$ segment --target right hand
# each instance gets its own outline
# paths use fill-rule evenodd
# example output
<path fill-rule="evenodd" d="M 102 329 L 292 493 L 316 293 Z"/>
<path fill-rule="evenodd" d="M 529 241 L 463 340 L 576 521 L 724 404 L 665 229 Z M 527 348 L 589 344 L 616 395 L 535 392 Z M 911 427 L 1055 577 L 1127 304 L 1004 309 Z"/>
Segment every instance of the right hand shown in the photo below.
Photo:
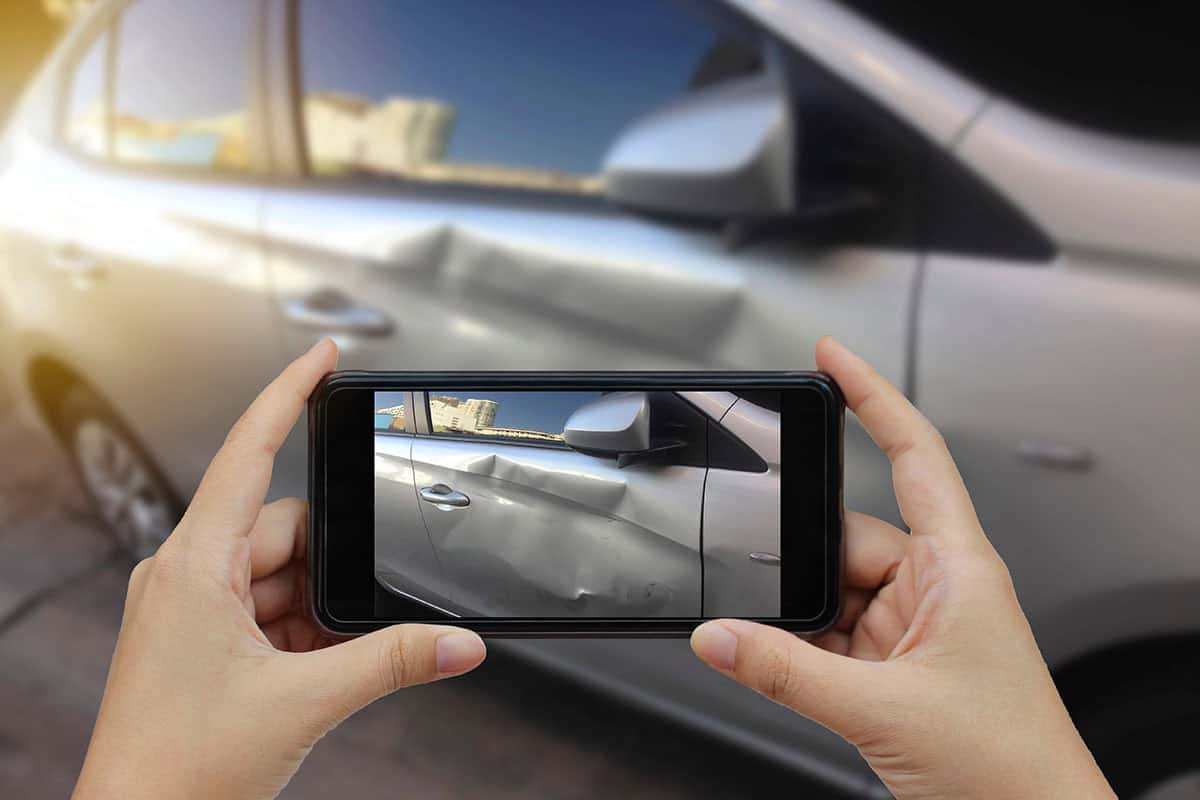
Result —
<path fill-rule="evenodd" d="M 850 408 L 891 461 L 895 494 L 911 536 L 876 518 L 848 512 L 845 524 L 846 561 L 844 609 L 835 627 L 809 642 L 780 629 L 740 620 L 715 620 L 698 627 L 691 638 L 694 651 L 710 666 L 829 728 L 856 746 L 874 771 L 897 797 L 1112 797 L 1112 792 L 1066 712 L 1017 600 L 1008 571 L 981 528 L 965 486 L 940 434 L 900 393 L 865 362 L 828 337 L 817 344 L 817 366 L 838 381 Z"/>

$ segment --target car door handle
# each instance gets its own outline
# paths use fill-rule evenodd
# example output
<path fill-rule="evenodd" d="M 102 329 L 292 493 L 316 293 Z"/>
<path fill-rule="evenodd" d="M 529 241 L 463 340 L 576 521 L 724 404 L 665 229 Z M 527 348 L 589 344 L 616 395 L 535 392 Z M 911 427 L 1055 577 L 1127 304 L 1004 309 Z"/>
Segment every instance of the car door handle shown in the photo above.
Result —
<path fill-rule="evenodd" d="M 1088 448 L 1058 441 L 1036 438 L 1030 438 L 1020 442 L 1018 449 L 1019 457 L 1029 463 L 1041 466 L 1073 471 L 1085 471 L 1093 465 L 1093 454 Z"/>
<path fill-rule="evenodd" d="M 395 329 L 391 318 L 383 311 L 357 303 L 341 290 L 327 288 L 318 290 L 304 296 L 288 299 L 284 305 L 284 314 L 292 324 L 305 328 L 375 337 L 388 335 Z"/>
<path fill-rule="evenodd" d="M 68 242 L 53 248 L 49 256 L 49 267 L 55 271 L 81 278 L 95 278 L 103 275 L 103 270 L 95 256 L 75 243 Z"/>
<path fill-rule="evenodd" d="M 447 485 L 438 483 L 432 486 L 419 488 L 419 495 L 422 500 L 441 506 L 460 507 L 470 506 L 470 498 L 466 495 L 453 489 Z"/>

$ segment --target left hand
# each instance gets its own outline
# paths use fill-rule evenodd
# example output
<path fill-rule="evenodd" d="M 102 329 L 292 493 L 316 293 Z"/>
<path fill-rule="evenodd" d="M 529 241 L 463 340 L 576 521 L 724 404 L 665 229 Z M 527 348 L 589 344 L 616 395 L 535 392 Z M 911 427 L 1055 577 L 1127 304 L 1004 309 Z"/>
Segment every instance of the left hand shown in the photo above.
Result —
<path fill-rule="evenodd" d="M 334 642 L 311 621 L 303 608 L 307 505 L 295 497 L 263 506 L 275 455 L 319 379 L 336 366 L 336 347 L 327 339 L 291 364 L 249 407 L 211 463 L 184 518 L 156 555 L 138 564 L 130 579 L 124 616 L 96 726 L 74 797 L 183 797 L 266 798 L 275 796 L 288 782 L 317 740 L 355 711 L 399 688 L 461 674 L 482 663 L 486 649 L 477 634 L 452 627 L 414 624 L 392 626 L 354 640 Z"/>

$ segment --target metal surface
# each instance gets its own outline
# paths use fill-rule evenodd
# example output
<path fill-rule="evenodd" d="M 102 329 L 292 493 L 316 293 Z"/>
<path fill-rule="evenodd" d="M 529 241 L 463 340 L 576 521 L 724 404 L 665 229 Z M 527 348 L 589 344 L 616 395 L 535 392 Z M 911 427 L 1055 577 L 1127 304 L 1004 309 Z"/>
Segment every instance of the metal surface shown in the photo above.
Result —
<path fill-rule="evenodd" d="M 445 584 L 437 556 L 425 528 L 411 463 L 412 435 L 376 434 L 374 464 L 375 486 L 374 494 L 376 519 L 375 558 L 376 577 L 391 590 L 425 597 L 427 601 L 434 602 L 452 592 L 452 587 Z"/>
<path fill-rule="evenodd" d="M 1126 256 L 1125 268 L 1147 259 L 1180 261 L 1194 271 L 1200 247 L 1200 225 L 1195 224 L 1200 203 L 1200 147 L 1138 141 L 1074 128 L 997 99 L 972 126 L 957 150 L 963 162 L 1008 196 L 1062 244 Z"/>
<path fill-rule="evenodd" d="M 618 204 L 648 210 L 711 217 L 720 220 L 787 214 L 795 209 L 794 185 L 796 134 L 791 101 L 779 75 L 772 71 L 761 75 L 728 81 L 686 94 L 634 123 L 618 138 L 607 155 L 603 170 L 607 197 Z"/>
<path fill-rule="evenodd" d="M 466 495 L 453 489 L 445 484 L 437 484 L 433 486 L 419 488 L 419 496 L 422 500 L 433 504 L 440 510 L 452 510 L 456 508 L 463 508 L 470 505 L 470 498 Z"/>
<path fill-rule="evenodd" d="M 471 506 L 448 514 L 422 506 L 425 524 L 452 593 L 443 593 L 455 608 L 485 616 L 698 616 L 700 612 L 699 518 L 704 468 L 635 465 L 619 470 L 613 460 L 560 449 L 417 436 L 411 450 L 416 484 L 446 483 L 471 496 Z"/>
<path fill-rule="evenodd" d="M 647 450 L 650 446 L 650 409 L 648 395 L 644 392 L 615 392 L 603 396 L 582 406 L 570 415 L 564 426 L 563 437 L 567 445 L 575 449 L 600 453 L 627 453 Z"/>
<path fill-rule="evenodd" d="M 781 553 L 780 486 L 780 415 L 739 398 L 722 417 L 721 424 L 755 451 L 767 464 L 767 473 L 710 469 L 705 488 L 704 519 L 704 540 L 705 616 L 780 616 L 781 570 L 764 569 L 751 553 Z"/>
<path fill-rule="evenodd" d="M 388 315 L 378 309 L 355 303 L 348 297 L 336 290 L 324 290 L 305 297 L 292 298 L 284 304 L 284 314 L 289 324 L 329 334 L 343 333 L 365 336 L 385 336 L 391 333 L 394 326 Z"/>

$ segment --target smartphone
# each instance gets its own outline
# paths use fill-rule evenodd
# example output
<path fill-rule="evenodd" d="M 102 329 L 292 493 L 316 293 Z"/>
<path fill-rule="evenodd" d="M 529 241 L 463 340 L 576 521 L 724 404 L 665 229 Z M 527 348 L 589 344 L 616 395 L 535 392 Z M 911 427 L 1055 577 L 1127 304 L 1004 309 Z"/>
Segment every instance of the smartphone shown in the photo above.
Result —
<path fill-rule="evenodd" d="M 400 621 L 450 622 L 493 636 L 686 636 L 703 618 L 746 617 L 798 632 L 818 632 L 836 620 L 840 599 L 844 400 L 831 378 L 815 372 L 729 373 L 456 373 L 340 372 L 325 377 L 309 401 L 309 598 L 314 617 L 332 634 L 355 634 Z"/>

